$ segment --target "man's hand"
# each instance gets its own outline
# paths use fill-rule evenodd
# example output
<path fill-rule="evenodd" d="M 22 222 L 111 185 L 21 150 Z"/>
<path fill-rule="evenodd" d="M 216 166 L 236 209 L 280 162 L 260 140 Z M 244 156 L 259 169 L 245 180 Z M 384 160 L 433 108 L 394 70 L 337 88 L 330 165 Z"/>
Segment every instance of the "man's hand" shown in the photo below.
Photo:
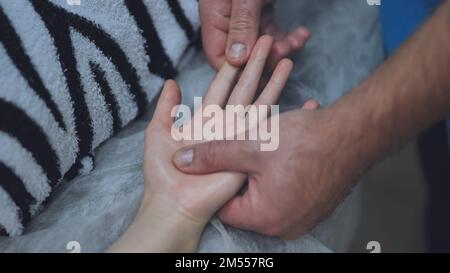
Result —
<path fill-rule="evenodd" d="M 309 31 L 303 27 L 299 27 L 289 33 L 284 33 L 279 31 L 273 17 L 273 0 L 200 0 L 200 14 L 202 30 L 202 36 L 204 49 L 209 62 L 217 71 L 226 59 L 231 64 L 235 66 L 240 66 L 246 63 L 249 57 L 253 47 L 258 37 L 263 34 L 268 34 L 274 37 L 275 41 L 267 65 L 272 71 L 278 62 L 304 46 L 310 35 Z"/>
<path fill-rule="evenodd" d="M 306 232 L 330 214 L 350 189 L 356 174 L 360 173 L 363 167 L 362 161 L 356 160 L 354 142 L 350 139 L 346 139 L 345 131 L 329 110 L 310 111 L 318 108 L 317 102 L 310 101 L 300 110 L 280 114 L 280 147 L 272 152 L 259 152 L 260 145 L 246 141 L 218 141 L 185 148 L 175 153 L 174 162 L 182 171 L 195 174 L 222 171 L 235 171 L 249 174 L 247 190 L 227 203 L 218 214 L 221 220 L 235 227 L 274 236 L 280 236 L 286 239 L 295 239 Z M 191 164 L 177 160 L 193 148 L 193 157 Z"/>
<path fill-rule="evenodd" d="M 343 198 L 352 186 L 355 180 L 366 168 L 404 142 L 434 122 L 448 114 L 450 110 L 450 82 L 448 76 L 450 72 L 450 1 L 445 1 L 429 21 L 423 25 L 419 31 L 366 81 L 329 108 L 316 111 L 297 110 L 280 115 L 280 147 L 275 152 L 261 152 L 256 149 L 260 146 L 245 141 L 223 142 L 213 142 L 191 147 L 186 147 L 175 154 L 174 162 L 188 150 L 193 149 L 193 156 L 190 163 L 177 164 L 178 168 L 189 173 L 206 173 L 222 170 L 249 173 L 248 190 L 241 196 L 235 197 L 220 212 L 221 219 L 234 226 L 271 235 L 279 235 L 285 238 L 295 238 L 307 231 L 329 214 Z"/>

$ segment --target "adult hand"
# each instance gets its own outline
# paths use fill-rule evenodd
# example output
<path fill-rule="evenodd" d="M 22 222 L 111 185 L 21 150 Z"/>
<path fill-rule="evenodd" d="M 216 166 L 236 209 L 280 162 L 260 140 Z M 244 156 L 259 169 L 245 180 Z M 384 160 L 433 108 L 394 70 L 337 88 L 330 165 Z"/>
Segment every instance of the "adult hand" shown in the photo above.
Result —
<path fill-rule="evenodd" d="M 248 186 L 246 192 L 235 197 L 222 208 L 218 215 L 221 220 L 235 227 L 274 236 L 280 236 L 286 239 L 295 239 L 309 230 L 331 213 L 348 192 L 357 174 L 361 173 L 365 165 L 357 153 L 356 142 L 347 137 L 343 123 L 337 122 L 336 113 L 329 109 L 310 111 L 318 107 L 317 102 L 308 102 L 303 109 L 284 113 L 279 116 L 280 128 L 279 148 L 271 152 L 263 152 L 259 150 L 260 145 L 255 145 L 249 141 L 218 141 L 187 147 L 178 151 L 174 157 L 174 163 L 180 162 L 177 158 L 183 156 L 186 152 L 193 151 L 192 161 L 176 165 L 183 172 L 199 174 L 220 171 L 234 171 L 248 174 Z"/>
<path fill-rule="evenodd" d="M 450 83 L 448 76 L 450 69 L 450 34 L 448 27 L 448 22 L 450 11 L 450 1 L 445 1 L 426 24 L 365 82 L 327 109 L 315 111 L 297 110 L 280 115 L 280 145 L 277 151 L 269 152 L 260 152 L 254 148 L 259 146 L 242 141 L 228 142 L 212 142 L 192 147 L 185 147 L 175 154 L 175 159 L 192 149 L 193 156 L 191 161 L 178 166 L 182 171 L 193 173 L 206 173 L 224 170 L 249 173 L 248 192 L 231 200 L 220 212 L 220 217 L 226 222 L 237 227 L 249 229 L 271 235 L 280 235 L 286 238 L 295 238 L 311 228 L 330 213 L 343 198 L 358 176 L 369 166 L 407 140 L 449 113 L 450 105 Z"/>
<path fill-rule="evenodd" d="M 200 0 L 200 15 L 202 30 L 202 36 L 204 49 L 209 62 L 217 71 L 226 60 L 231 64 L 235 66 L 240 66 L 247 62 L 253 47 L 258 37 L 262 34 L 267 34 L 273 36 L 275 40 L 267 65 L 270 70 L 273 70 L 278 62 L 304 46 L 310 35 L 309 31 L 303 27 L 299 27 L 288 33 L 280 32 L 274 20 L 273 7 L 274 0 Z"/>

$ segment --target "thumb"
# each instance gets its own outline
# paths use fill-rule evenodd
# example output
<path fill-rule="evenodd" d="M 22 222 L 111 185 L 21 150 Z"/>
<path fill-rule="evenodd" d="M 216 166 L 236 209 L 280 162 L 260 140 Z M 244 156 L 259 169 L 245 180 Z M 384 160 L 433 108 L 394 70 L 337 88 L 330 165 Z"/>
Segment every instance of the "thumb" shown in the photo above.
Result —
<path fill-rule="evenodd" d="M 229 31 L 228 35 L 226 56 L 229 63 L 235 66 L 241 66 L 247 61 L 258 36 L 262 6 L 262 0 L 232 0 L 232 4 L 231 17 L 229 25 Z"/>
<path fill-rule="evenodd" d="M 187 173 L 198 174 L 205 174 L 223 171 L 228 171 L 248 173 L 255 171 L 259 157 L 262 156 L 258 149 L 258 141 L 242 141 L 236 140 L 234 141 L 216 141 L 203 143 L 183 148 L 177 151 L 174 155 L 173 159 L 174 165 L 182 171 Z"/>

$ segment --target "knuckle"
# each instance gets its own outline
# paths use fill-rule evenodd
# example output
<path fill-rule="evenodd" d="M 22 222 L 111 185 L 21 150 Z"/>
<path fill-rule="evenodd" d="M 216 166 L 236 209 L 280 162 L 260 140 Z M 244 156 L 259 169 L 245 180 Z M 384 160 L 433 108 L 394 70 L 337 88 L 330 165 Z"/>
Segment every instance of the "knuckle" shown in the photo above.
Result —
<path fill-rule="evenodd" d="M 242 33 L 246 33 L 248 32 L 256 29 L 256 17 L 254 13 L 255 12 L 253 12 L 247 8 L 243 7 L 240 7 L 236 15 L 232 19 L 230 23 L 230 31 L 233 32 Z"/>
<path fill-rule="evenodd" d="M 229 20 L 231 9 L 231 4 L 226 1 L 208 0 L 201 0 L 199 6 L 199 10 L 200 18 L 202 22 L 202 26 L 208 24 L 220 30 L 225 31 L 228 29 Z"/>

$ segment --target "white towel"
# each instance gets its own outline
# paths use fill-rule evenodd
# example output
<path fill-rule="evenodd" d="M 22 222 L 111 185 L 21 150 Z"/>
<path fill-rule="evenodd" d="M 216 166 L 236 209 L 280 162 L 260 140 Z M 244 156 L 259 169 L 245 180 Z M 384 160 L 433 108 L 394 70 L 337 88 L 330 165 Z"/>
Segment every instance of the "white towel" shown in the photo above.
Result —
<path fill-rule="evenodd" d="M 185 49 L 192 41 L 199 27 L 198 4 L 196 0 L 124 0 L 106 1 L 85 0 L 77 1 L 55 0 L 0 0 L 0 233 L 13 236 L 22 234 L 26 223 L 38 212 L 55 187 L 65 179 L 72 178 L 81 172 L 87 172 L 93 168 L 92 151 L 116 132 L 145 111 L 149 102 L 157 96 L 165 79 L 175 76 L 178 63 Z"/>

